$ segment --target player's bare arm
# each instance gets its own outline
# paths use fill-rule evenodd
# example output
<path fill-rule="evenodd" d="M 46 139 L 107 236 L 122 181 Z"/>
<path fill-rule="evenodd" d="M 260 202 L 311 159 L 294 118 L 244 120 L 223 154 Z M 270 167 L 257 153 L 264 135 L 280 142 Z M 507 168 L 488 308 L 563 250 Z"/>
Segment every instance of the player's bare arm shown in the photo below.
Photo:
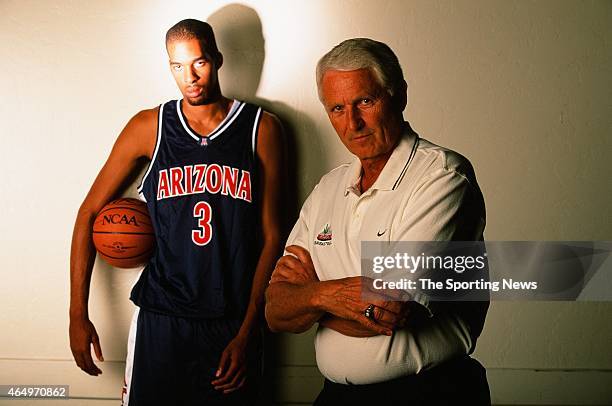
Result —
<path fill-rule="evenodd" d="M 125 179 L 129 177 L 138 165 L 139 158 L 151 158 L 155 146 L 158 108 L 140 111 L 133 117 L 119 135 L 106 162 L 100 171 L 79 209 L 73 232 L 70 265 L 70 326 L 69 330 L 71 350 L 78 366 L 88 374 L 95 376 L 103 372 L 92 361 L 90 345 L 93 345 L 97 360 L 104 361 L 99 339 L 95 328 L 89 319 L 88 303 L 91 275 L 96 252 L 93 246 L 91 232 L 94 219 L 103 206 L 115 196 Z"/>
<path fill-rule="evenodd" d="M 222 355 L 218 372 L 218 378 L 212 382 L 216 389 L 229 393 L 239 388 L 244 384 L 246 368 L 245 353 L 252 335 L 261 327 L 263 317 L 264 299 L 265 290 L 276 262 L 281 252 L 283 240 L 282 235 L 282 214 L 281 201 L 284 181 L 285 155 L 285 144 L 281 124 L 276 117 L 268 113 L 264 112 L 260 123 L 256 149 L 259 162 L 260 178 L 260 187 L 262 191 L 261 212 L 262 235 L 263 245 L 254 276 L 249 303 L 245 318 L 237 335 L 230 343 Z"/>

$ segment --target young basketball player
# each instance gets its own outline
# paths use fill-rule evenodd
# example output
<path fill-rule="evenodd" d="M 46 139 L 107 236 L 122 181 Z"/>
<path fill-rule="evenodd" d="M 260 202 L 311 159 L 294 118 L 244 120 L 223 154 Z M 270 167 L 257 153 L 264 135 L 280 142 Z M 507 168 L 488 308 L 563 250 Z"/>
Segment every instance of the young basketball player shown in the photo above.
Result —
<path fill-rule="evenodd" d="M 258 334 L 262 319 L 264 291 L 281 248 L 280 189 L 283 166 L 283 139 L 278 119 L 254 105 L 226 98 L 221 94 L 217 73 L 223 62 L 210 25 L 197 20 L 183 20 L 167 31 L 166 44 L 171 71 L 184 98 L 136 114 L 124 128 L 79 210 L 74 230 L 71 253 L 70 343 L 77 366 L 92 376 L 102 372 L 93 362 L 90 350 L 91 344 L 98 360 L 103 361 L 99 337 L 88 315 L 89 284 L 95 255 L 91 235 L 92 223 L 97 212 L 116 195 L 122 183 L 132 174 L 142 157 L 151 161 L 137 190 L 146 203 L 156 234 L 156 250 L 133 289 L 130 298 L 137 306 L 129 333 L 123 404 L 131 406 L 200 404 L 213 405 L 245 405 L 254 403 L 253 387 L 260 371 L 261 349 Z"/>

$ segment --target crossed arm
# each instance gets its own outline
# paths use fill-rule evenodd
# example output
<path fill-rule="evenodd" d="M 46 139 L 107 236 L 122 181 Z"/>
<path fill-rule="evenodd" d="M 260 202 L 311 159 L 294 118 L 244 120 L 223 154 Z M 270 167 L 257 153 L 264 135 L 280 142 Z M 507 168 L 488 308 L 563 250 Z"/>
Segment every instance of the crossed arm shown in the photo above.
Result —
<path fill-rule="evenodd" d="M 369 282 L 364 277 L 351 277 L 326 281 L 319 281 L 310 255 L 306 249 L 295 245 L 286 248 L 291 255 L 286 255 L 278 261 L 266 293 L 266 318 L 272 331 L 283 331 L 297 333 L 305 331 L 317 322 L 326 327 L 331 328 L 345 335 L 357 337 L 368 337 L 376 335 L 391 335 L 394 329 L 403 327 L 418 305 L 413 302 L 396 300 L 400 299 L 369 291 L 367 302 L 362 297 L 363 289 L 368 289 Z M 373 319 L 366 317 L 363 311 L 371 304 L 375 305 Z"/>
<path fill-rule="evenodd" d="M 267 291 L 266 318 L 272 331 L 302 332 L 308 330 L 315 322 L 349 336 L 362 337 L 384 334 L 389 335 L 392 331 L 424 316 L 425 307 L 412 301 L 397 302 L 387 296 L 379 294 L 378 300 L 365 302 L 362 298 L 362 289 L 372 285 L 362 277 L 353 277 L 320 282 L 318 279 L 308 251 L 301 247 L 291 246 L 286 249 L 291 255 L 284 256 L 277 264 Z M 451 170 L 444 169 L 433 173 L 423 184 L 405 210 L 411 214 L 410 220 L 403 223 L 403 229 L 398 232 L 398 239 L 430 241 L 441 240 L 471 240 L 482 234 L 484 223 L 484 203 L 477 187 L 472 187 L 464 177 Z M 488 303 L 444 303 L 436 306 L 436 313 L 452 313 L 467 324 L 472 340 L 472 347 L 482 328 Z M 296 235 L 304 234 L 300 227 L 306 227 L 310 197 L 305 204 L 298 222 Z M 371 303 L 375 305 L 374 321 L 364 316 L 364 309 Z"/>

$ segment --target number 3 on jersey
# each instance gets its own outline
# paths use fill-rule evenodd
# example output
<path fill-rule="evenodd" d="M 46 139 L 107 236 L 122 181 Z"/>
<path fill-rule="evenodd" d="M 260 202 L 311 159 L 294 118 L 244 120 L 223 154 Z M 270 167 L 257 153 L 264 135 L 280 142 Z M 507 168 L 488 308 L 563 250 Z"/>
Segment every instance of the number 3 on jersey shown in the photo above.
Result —
<path fill-rule="evenodd" d="M 192 230 L 192 240 L 195 244 L 199 246 L 203 246 L 207 245 L 210 241 L 212 237 L 212 228 L 210 223 L 211 219 L 211 207 L 207 202 L 201 201 L 195 204 L 193 212 L 194 213 L 194 217 L 199 218 L 197 222 L 200 229 Z"/>

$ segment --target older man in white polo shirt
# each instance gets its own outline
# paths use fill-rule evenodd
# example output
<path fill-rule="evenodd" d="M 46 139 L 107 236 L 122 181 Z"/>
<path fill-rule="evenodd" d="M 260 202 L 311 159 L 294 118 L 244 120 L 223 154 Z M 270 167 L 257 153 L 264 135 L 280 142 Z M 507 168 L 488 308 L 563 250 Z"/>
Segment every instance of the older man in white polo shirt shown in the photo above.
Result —
<path fill-rule="evenodd" d="M 320 99 L 341 141 L 356 158 L 352 163 L 339 166 L 324 176 L 305 202 L 287 243 L 287 254 L 279 260 L 267 292 L 266 317 L 271 330 L 278 331 L 303 332 L 318 322 L 315 344 L 318 367 L 327 380 L 314 405 L 401 404 L 440 404 L 466 402 L 471 405 L 491 403 L 484 369 L 467 355 L 472 352 L 483 326 L 488 303 L 429 303 L 425 297 L 415 297 L 413 301 L 393 301 L 381 295 L 379 300 L 364 299 L 361 294 L 365 279 L 360 276 L 361 241 L 427 241 L 482 240 L 485 223 L 484 202 L 470 162 L 461 155 L 420 138 L 402 117 L 407 101 L 407 86 L 397 57 L 387 45 L 367 38 L 345 40 L 324 56 L 317 65 L 317 81 Z"/>

